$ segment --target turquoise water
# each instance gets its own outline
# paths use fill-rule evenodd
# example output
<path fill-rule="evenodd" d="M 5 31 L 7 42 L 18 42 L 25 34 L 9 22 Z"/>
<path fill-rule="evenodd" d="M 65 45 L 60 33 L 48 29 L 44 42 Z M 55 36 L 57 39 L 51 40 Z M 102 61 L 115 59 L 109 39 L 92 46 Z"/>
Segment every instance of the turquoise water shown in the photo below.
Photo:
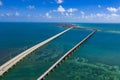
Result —
<path fill-rule="evenodd" d="M 44 23 L 46 24 L 42 23 L 0 23 L 0 65 L 7 61 L 11 58 L 15 56 L 21 52 L 44 40 L 66 29 L 58 27 L 57 28 L 54 24 Z"/>
<path fill-rule="evenodd" d="M 98 61 L 111 65 L 116 65 L 120 66 L 119 57 L 120 59 L 120 33 L 117 32 L 120 32 L 120 24 L 79 24 L 80 26 L 83 25 L 86 27 L 93 26 L 92 28 L 101 29 L 102 31 L 96 33 L 92 38 L 88 40 L 88 42 L 83 45 L 78 51 L 79 53 L 79 50 L 81 54 L 83 57 L 87 57 L 89 58 L 90 56 L 90 61 Z M 88 51 L 84 50 L 87 49 L 88 49 Z M 85 26 L 86 25 L 88 26 Z"/>
<path fill-rule="evenodd" d="M 69 31 L 63 35 L 58 38 L 54 40 L 48 44 L 44 46 L 30 55 L 20 62 L 13 68 L 3 76 L 2 80 L 10 80 L 8 79 L 17 80 L 28 80 L 26 79 L 31 80 L 35 80 L 45 71 L 55 62 L 62 56 L 71 48 L 80 41 L 92 31 L 73 30 L 71 30 Z M 74 35 L 79 35 L 78 37 L 74 37 Z"/>
<path fill-rule="evenodd" d="M 120 61 L 119 63 L 120 57 L 120 28 L 120 24 L 102 24 L 94 23 L 96 24 L 80 23 L 75 24 L 83 27 L 87 27 L 99 29 L 100 31 L 96 33 L 80 47 L 68 58 L 65 61 L 46 77 L 46 80 L 120 80 Z M 8 79 L 15 80 L 35 80 L 46 70 L 58 59 L 66 52 L 85 37 L 86 35 L 90 33 L 90 31 L 76 30 L 70 30 L 70 31 L 66 33 L 60 37 L 54 40 L 48 44 L 42 47 L 28 56 L 20 62 L 5 74 L 0 80 L 10 80 Z M 66 29 L 65 28 L 57 27 L 52 23 L 21 23 L 12 23 L 6 24 L 2 23 L 2 29 L 0 29 L 0 36 L 2 36 L 0 40 L 0 55 L 1 59 L 4 56 L 9 56 L 11 52 L 13 54 L 18 54 L 22 51 L 33 45 L 42 41 L 53 35 L 62 31 Z M 11 28 L 10 24 L 14 26 L 15 27 Z M 21 35 L 21 31 L 23 32 Z M 0 62 L 3 63 L 1 60 Z M 22 25 L 22 27 L 19 26 Z M 7 60 L 6 57 L 5 60 Z"/>
<path fill-rule="evenodd" d="M 85 27 L 90 27 L 92 26 L 97 29 L 101 29 L 102 31 L 95 34 L 86 42 L 70 56 L 70 57 L 54 70 L 54 72 L 50 72 L 52 73 L 46 77 L 46 80 L 120 80 L 120 46 L 120 35 L 119 33 L 107 32 L 108 30 L 112 31 L 112 30 L 116 31 L 120 31 L 120 24 L 111 24 L 113 25 L 107 24 L 84 24 L 84 26 Z M 83 24 L 79 24 L 80 26 L 83 25 Z M 98 28 L 99 27 L 96 25 L 102 26 Z M 105 31 L 103 31 L 104 29 L 105 27 Z M 86 25 L 88 26 L 85 26 Z"/>
<path fill-rule="evenodd" d="M 76 23 L 76 25 L 83 27 L 95 28 L 103 30 L 111 30 L 120 31 L 120 24 L 118 23 Z"/>
<path fill-rule="evenodd" d="M 92 28 L 97 29 L 103 32 L 117 33 L 119 34 L 120 32 L 120 24 L 118 23 L 93 23 L 95 24 L 87 23 L 77 23 L 75 24 L 81 27 L 86 27 L 84 28 L 88 27 L 86 28 Z"/>

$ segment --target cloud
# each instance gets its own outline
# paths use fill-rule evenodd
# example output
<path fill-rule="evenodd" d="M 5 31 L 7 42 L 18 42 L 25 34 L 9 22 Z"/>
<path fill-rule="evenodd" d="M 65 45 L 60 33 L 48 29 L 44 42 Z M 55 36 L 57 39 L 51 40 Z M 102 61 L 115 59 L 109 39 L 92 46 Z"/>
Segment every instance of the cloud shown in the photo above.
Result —
<path fill-rule="evenodd" d="M 0 2 L 0 6 L 4 5 L 3 4 L 1 0 Z"/>
<path fill-rule="evenodd" d="M 21 14 L 17 12 L 16 11 L 15 16 L 19 16 Z"/>
<path fill-rule="evenodd" d="M 94 20 L 99 21 L 97 20 L 101 21 L 105 21 L 118 20 L 120 17 L 120 15 L 114 13 L 110 14 L 101 13 L 97 13 L 95 14 L 83 15 L 85 16 L 81 18 L 85 19 L 90 20 L 96 21 Z"/>
<path fill-rule="evenodd" d="M 62 15 L 69 16 L 67 17 L 74 15 L 71 13 L 65 12 L 67 13 L 65 13 Z"/>
<path fill-rule="evenodd" d="M 59 4 L 63 3 L 63 0 L 57 0 L 56 2 Z"/>
<path fill-rule="evenodd" d="M 117 8 L 111 7 L 107 7 L 107 10 L 111 12 L 117 12 L 119 10 Z"/>
<path fill-rule="evenodd" d="M 14 16 L 20 16 L 20 13 L 16 12 L 15 13 L 11 13 L 1 14 L 1 16 L 9 16 L 7 17 Z"/>
<path fill-rule="evenodd" d="M 85 13 L 86 12 L 80 11 L 80 12 L 83 16 Z"/>
<path fill-rule="evenodd" d="M 75 8 L 70 8 L 66 11 L 68 12 L 72 12 L 71 13 L 79 10 Z"/>
<path fill-rule="evenodd" d="M 69 13 L 65 13 L 66 16 L 69 16 Z"/>
<path fill-rule="evenodd" d="M 94 14 L 95 16 L 95 17 L 108 18 L 114 18 L 120 16 L 120 15 L 114 13 L 110 14 L 100 13 Z"/>
<path fill-rule="evenodd" d="M 57 12 L 61 13 L 61 14 L 63 17 L 68 16 L 70 16 L 68 17 L 75 15 L 73 13 L 79 10 L 76 8 L 70 8 L 66 9 L 62 6 L 60 4 L 56 10 L 50 10 L 49 13 Z"/>
<path fill-rule="evenodd" d="M 8 17 L 13 15 L 10 13 L 6 13 L 6 14 Z"/>
<path fill-rule="evenodd" d="M 60 5 L 57 10 L 57 11 L 62 13 L 66 11 L 61 5 Z"/>
<path fill-rule="evenodd" d="M 64 7 L 60 5 L 57 9 L 58 10 L 51 10 L 54 12 L 59 12 L 64 13 L 64 12 L 68 13 L 72 13 L 76 11 L 78 11 L 78 9 L 74 8 L 65 9 Z"/>
<path fill-rule="evenodd" d="M 35 6 L 34 5 L 31 5 L 27 6 L 27 8 L 33 10 L 31 9 L 35 9 Z"/>
<path fill-rule="evenodd" d="M 99 17 L 103 17 L 107 14 L 101 13 L 97 13 L 96 16 Z"/>
<path fill-rule="evenodd" d="M 120 15 L 116 14 L 111 14 L 111 16 L 116 17 L 120 16 Z"/>
<path fill-rule="evenodd" d="M 98 8 L 101 8 L 101 5 L 98 5 Z"/>
<path fill-rule="evenodd" d="M 52 18 L 49 13 L 47 13 L 44 15 L 48 18 Z"/>

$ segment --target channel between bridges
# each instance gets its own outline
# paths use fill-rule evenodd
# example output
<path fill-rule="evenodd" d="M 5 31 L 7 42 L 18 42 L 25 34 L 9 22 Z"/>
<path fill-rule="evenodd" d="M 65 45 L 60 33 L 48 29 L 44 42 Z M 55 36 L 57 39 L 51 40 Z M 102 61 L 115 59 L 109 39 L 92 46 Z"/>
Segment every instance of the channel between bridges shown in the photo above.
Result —
<path fill-rule="evenodd" d="M 92 32 L 81 41 L 71 49 L 66 53 L 59 59 L 46 71 L 36 80 L 44 80 L 47 75 L 51 72 L 52 72 L 54 68 L 55 68 L 64 60 L 69 56 L 79 47 L 81 46 L 79 45 L 81 45 L 94 34 L 97 30 L 93 29 L 92 28 Z M 78 29 L 80 29 L 79 27 Z M 86 30 L 86 29 L 85 28 L 85 30 Z"/>
<path fill-rule="evenodd" d="M 56 38 L 60 36 L 66 32 L 73 28 L 74 27 L 71 27 L 61 32 L 50 38 L 49 38 L 46 40 L 28 49 L 21 53 L 15 57 L 11 59 L 2 65 L 0 67 L 0 76 L 1 76 L 11 68 L 17 63 L 25 57 L 37 49 L 48 43 Z"/>

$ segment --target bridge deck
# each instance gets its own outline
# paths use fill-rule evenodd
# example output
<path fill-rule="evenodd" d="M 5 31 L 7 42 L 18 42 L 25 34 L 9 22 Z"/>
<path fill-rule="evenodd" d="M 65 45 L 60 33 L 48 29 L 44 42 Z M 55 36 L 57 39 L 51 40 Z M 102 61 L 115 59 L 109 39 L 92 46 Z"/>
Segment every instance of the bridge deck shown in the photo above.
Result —
<path fill-rule="evenodd" d="M 62 59 L 63 60 L 73 52 L 83 43 L 93 35 L 96 31 L 97 30 L 93 30 L 93 32 L 92 32 L 81 41 L 71 49 L 66 53 L 64 54 L 66 55 L 64 55 L 56 62 L 45 72 L 36 80 L 43 80 L 47 74 L 48 75 L 60 62 L 61 64 Z"/>
<path fill-rule="evenodd" d="M 69 28 L 63 31 L 48 39 L 30 48 L 21 53 L 15 57 L 11 59 L 2 65 L 0 67 L 0 76 L 1 76 L 11 68 L 12 68 L 13 64 L 14 65 L 25 57 L 29 54 L 37 49 L 42 46 L 46 44 L 56 38 L 63 34 L 71 29 L 73 29 L 71 28 L 73 27 Z"/>

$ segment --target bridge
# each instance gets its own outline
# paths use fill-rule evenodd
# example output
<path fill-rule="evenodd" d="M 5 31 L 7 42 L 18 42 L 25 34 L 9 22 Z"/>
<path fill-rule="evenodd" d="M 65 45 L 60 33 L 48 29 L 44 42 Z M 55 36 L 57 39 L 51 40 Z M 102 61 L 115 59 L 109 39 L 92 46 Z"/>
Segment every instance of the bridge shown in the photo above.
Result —
<path fill-rule="evenodd" d="M 46 44 L 58 37 L 65 33 L 66 32 L 73 28 L 74 27 L 71 27 L 61 32 L 50 38 L 49 38 L 46 40 L 40 43 L 39 43 L 36 45 L 26 50 L 13 58 L 8 61 L 2 65 L 0 67 L 0 76 L 1 76 L 11 68 L 21 60 L 28 55 L 37 49 Z"/>
<path fill-rule="evenodd" d="M 64 60 L 70 55 L 81 45 L 94 34 L 97 30 L 93 29 L 93 31 L 81 41 L 71 49 L 66 53 L 59 59 L 46 71 L 36 80 L 44 80 L 47 75 L 55 68 Z"/>

